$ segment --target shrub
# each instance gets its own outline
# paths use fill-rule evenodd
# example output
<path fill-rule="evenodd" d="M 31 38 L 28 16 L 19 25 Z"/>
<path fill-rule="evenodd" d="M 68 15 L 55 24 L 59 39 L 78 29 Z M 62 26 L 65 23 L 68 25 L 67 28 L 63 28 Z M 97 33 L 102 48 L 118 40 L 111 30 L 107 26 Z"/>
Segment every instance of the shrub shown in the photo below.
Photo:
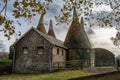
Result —
<path fill-rule="evenodd" d="M 9 73 L 13 72 L 12 71 L 12 61 L 8 59 L 1 58 L 0 61 L 0 74 Z"/>
<path fill-rule="evenodd" d="M 12 61 L 8 59 L 5 59 L 1 58 L 0 61 L 0 65 L 8 64 L 12 64 Z"/>

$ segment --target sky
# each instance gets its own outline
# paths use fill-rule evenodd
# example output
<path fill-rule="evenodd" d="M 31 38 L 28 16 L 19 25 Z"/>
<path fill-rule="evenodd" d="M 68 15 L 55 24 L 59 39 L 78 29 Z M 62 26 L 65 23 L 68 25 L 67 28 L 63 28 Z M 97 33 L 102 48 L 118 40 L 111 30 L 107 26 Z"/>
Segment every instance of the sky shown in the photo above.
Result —
<path fill-rule="evenodd" d="M 101 28 L 98 26 L 92 27 L 92 28 L 85 26 L 85 29 L 87 33 L 93 48 L 104 48 L 114 53 L 116 55 L 114 56 L 120 55 L 120 49 L 119 49 L 115 46 L 113 44 L 111 40 L 111 37 L 115 37 L 117 31 L 116 31 L 114 27 L 110 28 L 112 27 L 107 27 Z M 48 32 L 49 25 L 49 21 L 50 19 L 53 20 L 53 25 L 55 33 L 58 39 L 62 40 L 63 42 L 65 39 L 66 35 L 69 28 L 69 26 L 64 24 L 56 25 L 56 22 L 54 18 L 55 15 L 59 15 L 57 14 L 61 12 L 59 10 L 62 6 L 62 0 L 54 0 L 56 1 L 52 4 L 51 5 L 50 9 L 47 13 L 44 18 L 45 26 L 45 27 Z M 37 26 L 40 16 L 40 15 L 35 16 L 37 17 L 33 17 L 31 23 L 26 19 L 22 18 L 18 19 L 22 24 L 20 27 L 17 23 L 13 24 L 16 26 L 16 32 L 19 31 L 23 32 L 22 33 L 22 35 L 32 27 L 32 26 L 35 27 Z M 5 38 L 3 33 L 1 31 L 0 36 L 1 36 L 0 40 L 2 40 L 4 45 L 5 45 L 5 49 L 8 53 L 9 51 L 9 46 L 14 42 L 16 38 L 20 38 L 14 34 L 10 40 L 7 40 L 7 38 Z M 93 11 L 96 11 L 94 12 L 105 10 L 109 12 L 110 11 L 111 11 L 110 7 L 108 6 L 103 5 L 102 7 L 94 8 L 93 7 Z M 8 4 L 10 5 L 8 5 L 9 7 L 7 11 L 7 14 L 8 18 L 12 19 L 16 21 L 16 20 L 12 15 L 12 9 L 13 9 L 12 5 Z"/>

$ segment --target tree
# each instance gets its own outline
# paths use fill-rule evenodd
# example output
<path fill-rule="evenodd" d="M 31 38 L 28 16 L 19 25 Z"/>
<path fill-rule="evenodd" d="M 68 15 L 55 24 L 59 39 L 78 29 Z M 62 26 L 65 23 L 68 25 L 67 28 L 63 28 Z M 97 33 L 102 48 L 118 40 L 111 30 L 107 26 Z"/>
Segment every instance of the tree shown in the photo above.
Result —
<path fill-rule="evenodd" d="M 4 59 L 8 59 L 8 53 L 6 52 L 0 52 L 0 58 Z"/>
<path fill-rule="evenodd" d="M 12 60 L 13 59 L 13 55 L 15 52 L 14 47 L 15 46 L 11 45 L 9 51 L 10 49 L 9 58 L 10 59 Z"/>
<path fill-rule="evenodd" d="M 39 0 L 40 1 L 34 0 L 15 0 L 13 6 L 14 6 L 14 10 L 11 12 L 13 12 L 13 16 L 16 18 L 20 18 L 22 17 L 30 19 L 32 18 L 30 17 L 37 16 L 35 15 L 39 13 L 40 15 L 43 11 L 46 15 L 46 11 L 49 7 L 48 6 L 51 2 L 52 4 L 52 0 L 47 0 L 43 1 Z M 8 40 L 11 38 L 9 37 L 15 33 L 15 26 L 13 25 L 14 21 L 10 19 L 7 18 L 7 14 L 6 13 L 8 6 L 7 6 L 11 0 L 2 0 L 0 5 L 1 5 L 5 4 L 4 5 L 0 11 L 0 25 L 4 26 L 3 29 L 0 30 L 1 31 L 3 31 L 5 35 L 4 36 L 8 38 Z M 21 25 L 19 21 L 16 22 L 20 25 Z"/>
<path fill-rule="evenodd" d="M 55 18 L 59 25 L 59 23 L 67 23 L 69 26 L 69 24 L 71 20 L 71 15 L 72 7 L 75 6 L 78 10 L 78 15 L 79 17 L 84 16 L 85 24 L 85 25 L 89 25 L 90 27 L 96 25 L 94 22 L 93 24 L 94 20 L 92 23 L 92 19 L 96 20 L 97 24 L 98 23 L 97 25 L 104 26 L 102 27 L 107 26 L 108 26 L 108 25 L 112 27 L 113 26 L 115 25 L 113 24 L 117 24 L 119 28 L 120 21 L 119 23 L 120 19 L 119 15 L 120 13 L 120 0 L 63 0 L 64 4 L 63 2 L 63 8 L 61 10 L 61 15 L 60 13 L 57 17 L 56 15 Z M 53 0 L 43 0 L 45 1 L 41 0 L 15 0 L 13 6 L 14 6 L 13 15 L 16 18 L 20 18 L 22 17 L 30 19 L 34 16 L 36 16 L 36 14 L 41 14 L 43 11 L 46 15 L 47 10 L 48 10 L 51 3 L 55 1 Z M 6 36 L 9 40 L 11 38 L 9 37 L 15 33 L 15 27 L 13 25 L 14 21 L 10 19 L 7 19 L 6 16 L 6 11 L 10 0 L 2 0 L 4 1 L 0 1 L 3 2 L 2 5 L 4 2 L 4 5 L 1 11 L 0 12 L 0 25 L 4 25 L 4 28 L 1 30 L 0 31 L 3 31 L 5 34 L 5 38 Z M 102 10 L 99 14 L 98 12 L 96 17 L 95 17 L 93 12 L 92 11 L 94 10 L 92 10 L 94 6 L 101 6 L 104 5 L 110 6 L 112 11 L 111 11 L 109 15 L 105 15 L 103 14 L 107 14 L 107 12 L 103 11 Z M 20 25 L 21 25 L 18 21 L 17 23 Z M 104 16 L 101 17 L 101 15 L 104 15 Z"/>
<path fill-rule="evenodd" d="M 0 58 L 7 58 L 8 57 L 8 53 L 6 52 L 5 51 L 5 45 L 4 45 L 2 40 L 0 40 Z"/>
<path fill-rule="evenodd" d="M 119 5 L 120 1 L 118 0 L 64 0 L 64 2 L 63 9 L 61 9 L 62 15 L 61 17 L 60 15 L 56 17 L 56 20 L 58 20 L 58 22 L 67 23 L 69 24 L 71 20 L 70 18 L 72 9 L 72 6 L 76 6 L 76 9 L 77 7 L 79 14 L 78 12 L 78 16 L 83 16 L 86 23 L 84 24 L 87 25 L 87 23 L 90 27 L 96 25 L 103 26 L 101 27 L 110 26 L 115 26 L 115 24 L 119 25 L 115 27 L 119 27 L 120 23 L 119 20 L 120 22 L 120 16 L 119 18 L 120 10 L 120 3 Z M 93 12 L 93 7 L 96 7 L 105 6 L 103 5 L 108 6 L 112 9 L 111 10 L 108 15 L 108 12 L 103 10 L 104 11 L 97 12 L 97 13 L 96 17 L 94 13 L 96 12 Z M 95 21 L 96 19 L 96 22 L 93 22 Z M 94 19 L 94 21 L 93 20 L 91 19 Z M 97 25 L 96 23 L 97 21 Z"/>
<path fill-rule="evenodd" d="M 120 50 L 120 32 L 118 31 L 115 37 L 112 37 L 111 40 L 112 40 L 114 45 L 118 47 Z"/>

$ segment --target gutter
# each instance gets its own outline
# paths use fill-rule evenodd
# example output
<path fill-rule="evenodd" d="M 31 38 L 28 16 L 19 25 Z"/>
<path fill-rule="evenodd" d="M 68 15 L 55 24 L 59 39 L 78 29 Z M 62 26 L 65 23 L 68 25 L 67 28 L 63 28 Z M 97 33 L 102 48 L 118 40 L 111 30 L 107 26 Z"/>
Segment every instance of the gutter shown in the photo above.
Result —
<path fill-rule="evenodd" d="M 51 52 L 50 59 L 50 72 L 54 71 L 53 70 L 52 65 L 52 56 L 53 52 L 52 49 L 53 51 L 53 46 L 51 46 L 50 49 L 50 54 Z"/>
<path fill-rule="evenodd" d="M 13 54 L 12 66 L 12 73 L 14 71 L 15 65 L 15 47 L 13 46 L 14 53 Z"/>

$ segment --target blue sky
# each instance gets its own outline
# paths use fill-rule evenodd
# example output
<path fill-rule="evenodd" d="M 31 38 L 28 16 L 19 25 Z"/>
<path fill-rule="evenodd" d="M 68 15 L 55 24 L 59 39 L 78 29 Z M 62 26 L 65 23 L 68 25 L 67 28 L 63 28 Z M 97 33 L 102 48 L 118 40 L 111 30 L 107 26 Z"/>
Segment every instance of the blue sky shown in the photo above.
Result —
<path fill-rule="evenodd" d="M 104 48 L 111 51 L 112 52 L 116 55 L 119 55 L 120 51 L 117 47 L 113 45 L 112 40 L 111 42 L 110 38 L 115 36 L 116 32 L 116 31 L 113 26 L 113 28 L 99 28 L 99 26 L 91 28 L 86 26 L 85 25 L 85 29 L 87 33 L 91 43 L 94 49 L 96 47 Z M 62 6 L 62 0 L 55 0 L 53 4 L 51 4 L 50 10 L 49 10 L 44 19 L 46 29 L 48 32 L 49 25 L 49 21 L 50 19 L 53 20 L 53 24 L 56 36 L 57 36 L 57 38 L 63 41 L 64 41 L 65 38 L 68 30 L 69 26 L 64 24 L 58 25 L 56 25 L 56 22 L 54 18 L 55 15 L 59 15 L 57 14 L 61 12 L 59 10 Z M 40 16 L 41 15 L 37 15 L 37 16 L 32 18 L 31 23 L 28 23 L 30 22 L 26 19 L 22 18 L 18 19 L 22 24 L 20 27 L 17 23 L 13 24 L 15 25 L 17 30 L 16 31 L 16 32 L 20 30 L 22 33 L 22 35 L 32 27 L 32 26 L 35 27 L 37 26 Z M 16 40 L 14 39 L 19 38 L 18 36 L 16 37 L 16 35 L 14 34 L 11 39 L 12 40 L 7 40 L 3 35 L 3 33 L 0 33 L 1 38 L 0 40 L 2 40 L 6 47 L 5 46 L 7 53 L 9 50 L 9 46 Z M 95 7 L 93 10 L 96 12 L 99 11 L 107 9 L 105 10 L 107 11 L 111 11 L 110 7 L 108 6 L 104 6 L 104 5 L 101 7 L 97 7 L 99 8 Z M 12 15 L 12 10 L 13 8 L 11 4 L 7 5 L 10 6 L 7 11 L 7 14 L 8 18 L 15 20 L 13 16 Z"/>

